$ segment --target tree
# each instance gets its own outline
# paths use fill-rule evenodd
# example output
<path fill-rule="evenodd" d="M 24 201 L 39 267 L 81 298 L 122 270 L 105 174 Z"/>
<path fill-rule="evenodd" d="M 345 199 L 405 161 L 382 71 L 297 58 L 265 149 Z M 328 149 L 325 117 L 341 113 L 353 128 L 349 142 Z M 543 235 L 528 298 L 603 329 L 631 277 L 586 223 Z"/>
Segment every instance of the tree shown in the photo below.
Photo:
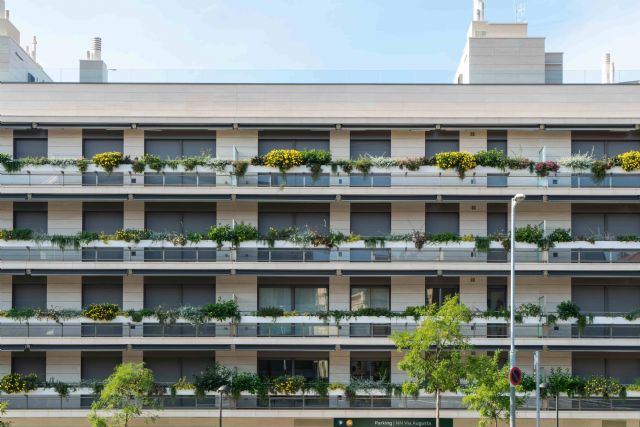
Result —
<path fill-rule="evenodd" d="M 153 396 L 155 389 L 155 382 L 153 374 L 149 369 L 145 368 L 143 363 L 125 363 L 116 367 L 114 371 L 107 379 L 98 399 L 92 403 L 91 411 L 88 417 L 92 427 L 128 427 L 131 420 L 142 415 L 142 411 L 144 407 L 156 408 L 158 402 Z M 110 414 L 106 416 L 98 415 L 98 411 L 106 411 Z M 156 420 L 152 415 L 151 419 Z"/>
<path fill-rule="evenodd" d="M 6 414 L 8 406 L 9 406 L 8 402 L 0 402 L 0 415 L 4 416 Z M 12 422 L 1 420 L 0 421 L 0 427 L 10 427 L 11 423 Z"/>
<path fill-rule="evenodd" d="M 555 398 L 556 426 L 559 426 L 559 396 L 564 393 L 571 397 L 580 392 L 583 387 L 583 381 L 577 376 L 571 374 L 568 369 L 564 370 L 560 368 L 552 369 L 546 379 L 546 387 L 540 392 L 543 394 Z"/>
<path fill-rule="evenodd" d="M 393 334 L 392 339 L 399 351 L 404 351 L 404 357 L 397 366 L 408 374 L 409 379 L 403 383 L 403 393 L 415 396 L 423 389 L 428 393 L 434 394 L 436 402 L 436 427 L 439 427 L 441 392 L 456 391 L 460 389 L 460 380 L 464 378 L 465 368 L 461 353 L 469 347 L 467 338 L 463 334 L 461 330 L 461 323 L 468 323 L 471 319 L 471 312 L 465 305 L 460 303 L 457 295 L 446 300 L 442 306 L 431 305 L 421 310 L 419 314 L 425 317 L 421 325 L 413 332 L 405 332 Z"/>
<path fill-rule="evenodd" d="M 499 367 L 499 352 L 496 352 L 493 357 L 484 356 L 474 357 L 470 359 L 468 364 L 466 394 L 463 398 L 463 403 L 471 410 L 477 411 L 480 416 L 479 426 L 486 427 L 489 422 L 493 421 L 497 427 L 499 421 L 506 421 L 509 419 L 510 401 L 510 386 L 508 377 L 509 371 L 509 366 Z"/>

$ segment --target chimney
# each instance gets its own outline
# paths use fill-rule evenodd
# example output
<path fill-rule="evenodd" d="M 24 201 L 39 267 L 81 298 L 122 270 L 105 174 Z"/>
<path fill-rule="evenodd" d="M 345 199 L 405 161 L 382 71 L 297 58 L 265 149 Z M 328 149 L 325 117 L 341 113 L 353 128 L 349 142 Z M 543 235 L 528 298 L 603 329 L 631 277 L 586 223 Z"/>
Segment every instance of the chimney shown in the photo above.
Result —
<path fill-rule="evenodd" d="M 615 83 L 615 66 L 611 59 L 611 53 L 605 53 L 603 58 L 601 80 L 601 84 L 611 84 Z"/>
<path fill-rule="evenodd" d="M 483 21 L 485 20 L 484 15 L 484 0 L 473 0 L 473 21 Z"/>
<path fill-rule="evenodd" d="M 100 37 L 94 37 L 92 40 L 91 59 L 94 60 L 101 60 L 102 42 Z"/>
<path fill-rule="evenodd" d="M 31 53 L 31 56 L 34 61 L 37 62 L 37 56 L 36 58 L 37 52 L 37 39 L 35 35 L 33 37 Z"/>
<path fill-rule="evenodd" d="M 108 72 L 106 64 L 101 58 L 102 48 L 102 42 L 100 37 L 94 37 L 92 40 L 91 49 L 86 52 L 87 59 L 80 59 L 80 77 L 79 81 L 82 83 L 106 83 L 108 79 Z"/>

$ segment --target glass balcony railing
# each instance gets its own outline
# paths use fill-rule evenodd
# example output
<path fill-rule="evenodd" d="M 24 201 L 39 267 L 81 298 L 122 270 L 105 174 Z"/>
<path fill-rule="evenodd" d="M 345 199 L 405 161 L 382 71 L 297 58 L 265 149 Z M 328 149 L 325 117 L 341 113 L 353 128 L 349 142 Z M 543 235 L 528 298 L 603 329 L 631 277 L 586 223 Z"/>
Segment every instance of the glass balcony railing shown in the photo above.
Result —
<path fill-rule="evenodd" d="M 464 178 L 460 178 L 454 171 L 415 172 L 396 170 L 382 173 L 376 172 L 365 175 L 361 173 L 340 174 L 326 173 L 315 176 L 309 173 L 270 173 L 252 172 L 251 168 L 243 177 L 237 177 L 229 173 L 221 174 L 198 172 L 168 172 L 139 174 L 116 172 L 109 174 L 102 172 L 77 173 L 58 171 L 37 171 L 8 173 L 4 172 L 0 173 L 0 185 L 11 187 L 100 187 L 109 186 L 135 188 L 217 187 L 268 188 L 396 188 L 462 187 L 473 188 L 501 188 L 505 187 L 522 188 L 640 188 L 640 173 L 609 173 L 601 180 L 596 180 L 591 173 L 564 173 L 540 178 L 534 174 L 527 174 L 503 172 L 488 173 L 484 172 L 468 172 Z"/>

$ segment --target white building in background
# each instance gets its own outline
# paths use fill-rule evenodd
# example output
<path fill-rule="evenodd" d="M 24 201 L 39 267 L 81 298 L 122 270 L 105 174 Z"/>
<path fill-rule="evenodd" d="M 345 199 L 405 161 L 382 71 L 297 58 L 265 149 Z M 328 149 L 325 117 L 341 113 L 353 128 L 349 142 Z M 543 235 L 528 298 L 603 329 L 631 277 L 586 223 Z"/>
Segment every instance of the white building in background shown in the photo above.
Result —
<path fill-rule="evenodd" d="M 0 0 L 0 83 L 5 82 L 51 82 L 52 80 L 38 63 L 36 59 L 37 51 L 37 41 L 34 35 L 32 44 L 24 50 L 21 46 L 21 38 L 20 31 L 14 26 L 10 20 L 10 13 L 5 6 L 5 0 Z"/>

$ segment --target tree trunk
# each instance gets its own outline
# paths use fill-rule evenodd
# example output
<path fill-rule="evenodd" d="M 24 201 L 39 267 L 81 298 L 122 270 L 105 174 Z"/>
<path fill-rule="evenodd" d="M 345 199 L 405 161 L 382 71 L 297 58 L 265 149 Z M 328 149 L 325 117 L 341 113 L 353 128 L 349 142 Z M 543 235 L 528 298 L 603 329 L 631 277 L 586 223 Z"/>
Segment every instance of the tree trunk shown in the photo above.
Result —
<path fill-rule="evenodd" d="M 435 414 L 436 422 L 435 427 L 440 427 L 440 392 L 438 389 L 435 394 L 435 401 L 436 399 L 435 406 Z"/>
<path fill-rule="evenodd" d="M 556 396 L 556 427 L 559 427 L 559 392 Z"/>

